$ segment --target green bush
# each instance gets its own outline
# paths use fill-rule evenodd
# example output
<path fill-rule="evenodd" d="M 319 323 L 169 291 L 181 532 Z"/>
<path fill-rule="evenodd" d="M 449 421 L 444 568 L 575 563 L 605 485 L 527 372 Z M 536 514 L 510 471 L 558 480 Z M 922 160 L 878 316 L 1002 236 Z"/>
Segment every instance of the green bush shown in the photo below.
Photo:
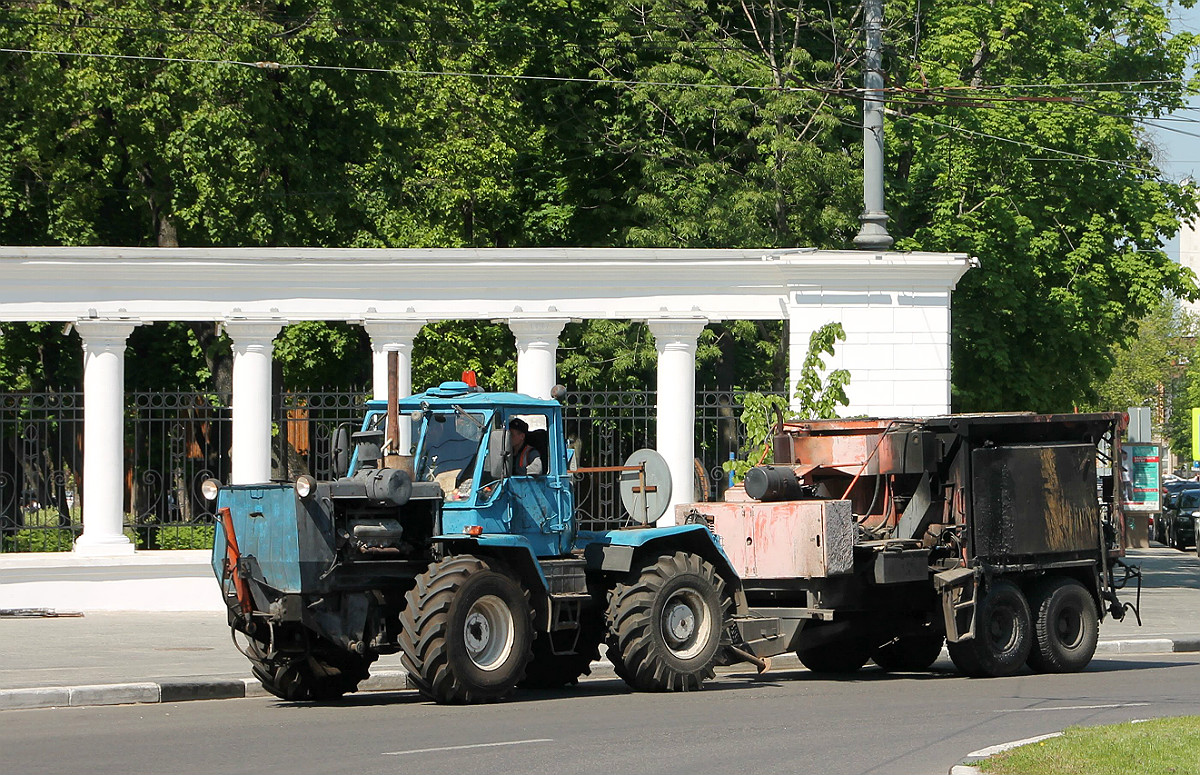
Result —
<path fill-rule="evenodd" d="M 3 540 L 3 552 L 67 552 L 72 551 L 76 533 L 70 528 L 35 528 L 33 529 L 23 529 L 12 535 L 6 535 Z"/>
<path fill-rule="evenodd" d="M 179 526 L 164 526 L 157 528 L 157 543 L 160 550 L 210 549 L 213 544 L 215 527 L 211 525 L 183 525 Z"/>

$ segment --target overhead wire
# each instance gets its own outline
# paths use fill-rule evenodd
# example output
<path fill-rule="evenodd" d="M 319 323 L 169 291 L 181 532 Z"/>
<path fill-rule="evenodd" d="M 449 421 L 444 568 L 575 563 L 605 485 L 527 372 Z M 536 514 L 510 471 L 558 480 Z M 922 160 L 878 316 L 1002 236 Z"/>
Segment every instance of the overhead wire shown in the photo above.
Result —
<path fill-rule="evenodd" d="M 1159 175 L 1161 170 L 1151 167 L 1145 167 L 1134 165 L 1119 161 L 1094 157 L 1019 140 L 945 123 L 917 113 L 904 114 L 885 108 L 885 113 L 907 119 L 913 119 L 955 132 L 1026 147 L 1043 152 L 1056 154 L 1065 157 L 1146 174 Z"/>
<path fill-rule="evenodd" d="M 55 56 L 127 61 L 143 61 L 173 64 L 219 65 L 278 71 L 295 70 L 373 73 L 420 77 L 453 77 L 505 81 L 525 81 L 616 86 L 649 86 L 679 89 L 704 89 L 720 91 L 805 92 L 861 100 L 867 98 L 867 90 L 861 87 L 829 87 L 810 85 L 763 86 L 748 84 L 692 82 L 507 73 L 488 73 L 465 71 L 353 66 L 230 59 L 213 59 L 4 47 L 0 53 Z M 1192 91 L 1178 79 L 1144 79 L 1121 81 L 1097 81 L 1054 84 L 1002 84 L 914 88 L 893 86 L 883 89 L 890 103 L 918 107 L 994 107 L 996 102 L 1082 106 L 1100 114 L 1138 122 L 1150 127 L 1196 137 L 1200 135 L 1173 127 L 1154 124 L 1159 118 L 1104 113 L 1078 96 L 1038 97 L 995 93 L 999 90 L 1086 88 L 1111 92 L 1113 87 L 1178 85 Z M 1150 174 L 1159 173 L 1152 168 L 1085 155 L 945 123 L 916 112 L 903 113 L 889 108 L 886 112 L 891 116 L 919 121 L 953 131 L 1025 147 L 1067 158 Z"/>

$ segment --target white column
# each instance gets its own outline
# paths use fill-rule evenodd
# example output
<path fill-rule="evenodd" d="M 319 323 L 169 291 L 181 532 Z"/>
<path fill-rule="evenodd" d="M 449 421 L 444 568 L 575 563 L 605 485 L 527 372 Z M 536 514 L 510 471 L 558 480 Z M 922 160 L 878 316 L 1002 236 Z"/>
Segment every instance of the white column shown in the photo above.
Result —
<path fill-rule="evenodd" d="M 131 321 L 83 320 L 74 324 L 83 341 L 84 357 L 84 451 L 83 474 L 83 532 L 75 544 L 76 554 L 99 556 L 132 555 L 135 545 L 123 534 L 124 480 L 124 354 L 128 337 L 137 323 Z"/>
<path fill-rule="evenodd" d="M 516 391 L 536 398 L 548 399 L 556 380 L 556 363 L 558 338 L 567 322 L 568 318 L 514 318 L 508 320 L 508 325 L 515 337 L 518 351 Z"/>
<path fill-rule="evenodd" d="M 374 397 L 379 400 L 388 400 L 388 353 L 394 351 L 398 353 L 398 396 L 402 398 L 412 395 L 412 360 L 413 342 L 427 320 L 365 320 L 363 325 L 371 340 L 372 352 L 372 376 Z M 412 424 L 401 417 L 397 445 L 402 454 L 408 454 L 412 444 Z"/>
<path fill-rule="evenodd" d="M 269 482 L 271 475 L 271 420 L 273 340 L 285 323 L 280 320 L 226 320 L 222 325 L 233 341 L 231 484 L 252 484 Z"/>
<path fill-rule="evenodd" d="M 697 339 L 708 321 L 702 318 L 648 319 L 648 326 L 654 338 L 657 352 L 657 449 L 666 462 L 672 478 L 672 495 L 666 512 L 658 521 L 658 526 L 669 526 L 675 523 L 674 513 L 676 504 L 694 501 L 694 456 L 696 360 Z"/>
<path fill-rule="evenodd" d="M 387 400 L 388 352 L 394 351 L 398 352 L 399 368 L 399 397 L 407 397 L 413 393 L 411 375 L 413 342 L 427 321 L 423 320 L 366 320 L 362 325 L 370 337 L 372 350 L 372 387 L 375 399 Z"/>

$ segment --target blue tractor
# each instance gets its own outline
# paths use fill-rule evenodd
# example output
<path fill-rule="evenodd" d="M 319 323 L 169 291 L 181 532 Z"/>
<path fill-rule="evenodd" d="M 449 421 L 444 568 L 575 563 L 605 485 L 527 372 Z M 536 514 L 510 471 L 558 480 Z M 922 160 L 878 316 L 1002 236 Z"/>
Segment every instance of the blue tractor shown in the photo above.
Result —
<path fill-rule="evenodd" d="M 553 688 L 574 683 L 585 674 L 603 642 L 618 675 L 637 691 L 675 691 L 699 688 L 719 663 L 738 659 L 728 622 L 741 582 L 705 523 L 652 529 L 649 502 L 663 499 L 670 477 L 647 478 L 647 456 L 636 459 L 621 474 L 641 519 L 633 528 L 600 532 L 580 531 L 560 403 L 513 393 L 488 393 L 462 382 L 450 382 L 395 402 L 370 401 L 361 428 L 342 447 L 341 475 L 329 482 L 302 476 L 293 482 L 224 486 L 206 481 L 206 496 L 215 499 L 221 523 L 214 542 L 213 567 L 221 584 L 236 638 L 266 690 L 286 700 L 330 700 L 356 690 L 379 655 L 398 653 L 412 683 L 425 697 L 440 703 L 495 702 L 520 687 Z M 529 428 L 525 442 L 537 449 L 545 470 L 538 475 L 515 474 L 509 427 L 515 417 Z"/>

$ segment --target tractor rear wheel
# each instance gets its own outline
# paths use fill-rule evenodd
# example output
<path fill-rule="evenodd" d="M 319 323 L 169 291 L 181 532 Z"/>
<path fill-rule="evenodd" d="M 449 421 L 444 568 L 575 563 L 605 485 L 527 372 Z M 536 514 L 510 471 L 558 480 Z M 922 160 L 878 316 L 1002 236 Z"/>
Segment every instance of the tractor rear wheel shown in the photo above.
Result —
<path fill-rule="evenodd" d="M 998 677 L 1012 675 L 1023 667 L 1031 651 L 1033 640 L 1031 616 L 1029 606 L 1019 587 L 1010 580 L 994 580 L 978 605 L 974 638 L 947 645 L 951 658 L 960 672 L 973 677 Z"/>
<path fill-rule="evenodd" d="M 484 560 L 466 554 L 435 562 L 416 579 L 416 586 L 405 595 L 405 607 L 400 616 L 402 660 L 411 680 L 421 694 L 439 703 L 472 703 L 497 701 L 510 694 L 524 677 L 533 642 L 532 613 L 524 592 L 516 580 L 491 568 Z"/>
<path fill-rule="evenodd" d="M 726 616 L 733 602 L 725 591 L 725 584 L 711 564 L 695 554 L 678 552 L 673 555 L 658 557 L 656 561 L 630 577 L 628 583 L 618 583 L 608 594 L 608 653 L 617 673 L 631 688 L 641 691 L 683 691 L 699 689 L 704 681 L 713 676 Z"/>

